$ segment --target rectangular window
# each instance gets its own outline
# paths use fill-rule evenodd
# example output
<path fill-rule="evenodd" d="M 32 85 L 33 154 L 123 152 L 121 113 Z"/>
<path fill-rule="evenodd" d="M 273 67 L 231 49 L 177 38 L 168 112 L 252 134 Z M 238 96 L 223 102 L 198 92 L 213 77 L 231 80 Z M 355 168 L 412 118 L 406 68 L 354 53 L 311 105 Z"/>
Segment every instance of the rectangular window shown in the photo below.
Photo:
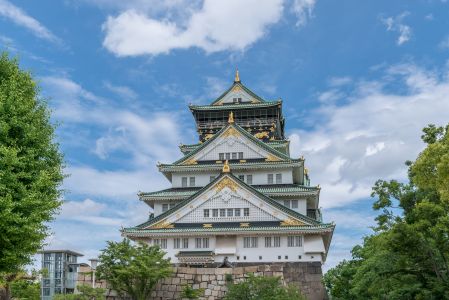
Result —
<path fill-rule="evenodd" d="M 224 160 L 224 153 L 219 153 L 219 160 Z"/>
<path fill-rule="evenodd" d="M 282 182 L 282 174 L 276 174 L 276 184 L 281 184 Z"/>
<path fill-rule="evenodd" d="M 227 209 L 227 215 L 228 217 L 232 217 L 233 215 L 233 209 L 231 208 L 229 209 Z"/>
<path fill-rule="evenodd" d="M 158 245 L 161 249 L 166 249 L 167 247 L 167 239 L 154 239 L 153 243 L 154 245 Z"/>
<path fill-rule="evenodd" d="M 249 216 L 249 208 L 244 208 L 244 216 Z"/>
<path fill-rule="evenodd" d="M 203 248 L 209 248 L 209 238 L 204 238 L 202 239 L 203 245 L 202 244 Z"/>
<path fill-rule="evenodd" d="M 43 296 L 50 296 L 50 288 L 44 288 L 43 291 Z"/>
<path fill-rule="evenodd" d="M 239 213 L 241 213 L 240 208 L 236 208 L 235 210 L 235 214 L 233 214 L 237 217 L 240 217 L 241 214 Z"/>
<path fill-rule="evenodd" d="M 243 181 L 244 181 L 244 175 L 238 175 L 238 178 Z"/>
<path fill-rule="evenodd" d="M 195 186 L 195 177 L 190 177 L 189 180 L 190 186 L 193 187 Z"/>
<path fill-rule="evenodd" d="M 267 180 L 268 184 L 273 184 L 273 174 L 267 174 Z"/>
<path fill-rule="evenodd" d="M 202 239 L 200 238 L 195 238 L 195 247 L 198 248 L 202 248 Z"/>
<path fill-rule="evenodd" d="M 226 215 L 226 209 L 220 209 L 220 217 L 225 217 Z"/>
<path fill-rule="evenodd" d="M 232 158 L 233 160 L 237 159 L 237 153 L 235 152 L 232 153 Z"/>
<path fill-rule="evenodd" d="M 246 180 L 247 184 L 252 184 L 253 182 L 252 178 L 253 180 L 252 175 L 247 175 L 247 182 Z"/>
<path fill-rule="evenodd" d="M 279 236 L 275 236 L 273 239 L 274 243 L 274 247 L 280 247 L 280 238 Z"/>
<path fill-rule="evenodd" d="M 203 210 L 204 214 L 204 217 L 207 218 L 209 217 L 209 209 L 205 209 Z"/>
<path fill-rule="evenodd" d="M 288 200 L 284 200 L 283 202 L 285 207 L 291 208 L 290 207 L 290 201 Z"/>
<path fill-rule="evenodd" d="M 215 181 L 216 176 L 210 176 L 210 181 L 211 183 L 214 179 Z"/>
<path fill-rule="evenodd" d="M 181 246 L 181 239 L 179 238 L 175 238 L 174 240 L 174 244 L 173 248 L 175 249 L 179 249 Z"/>
<path fill-rule="evenodd" d="M 265 247 L 269 248 L 272 247 L 272 238 L 270 237 L 265 237 Z"/>
<path fill-rule="evenodd" d="M 288 236 L 288 241 L 287 246 L 290 247 L 301 247 L 302 245 L 302 237 L 300 236 Z"/>
<path fill-rule="evenodd" d="M 250 248 L 250 237 L 244 237 L 244 248 Z"/>
<path fill-rule="evenodd" d="M 182 177 L 182 187 L 187 187 L 187 177 Z"/>
<path fill-rule="evenodd" d="M 230 160 L 230 153 L 225 153 L 226 160 Z"/>
<path fill-rule="evenodd" d="M 187 238 L 183 238 L 182 241 L 182 248 L 184 249 L 188 249 L 189 245 L 189 239 Z"/>
<path fill-rule="evenodd" d="M 218 217 L 218 209 L 212 209 L 212 216 L 214 217 Z"/>
<path fill-rule="evenodd" d="M 258 237 L 251 237 L 251 248 L 257 248 L 258 246 Z"/>
<path fill-rule="evenodd" d="M 238 157 L 239 159 L 243 159 L 243 152 L 238 152 Z"/>
<path fill-rule="evenodd" d="M 163 204 L 162 205 L 162 212 L 166 212 L 169 208 L 169 204 L 165 203 Z"/>
<path fill-rule="evenodd" d="M 170 203 L 169 206 L 170 209 L 176 206 L 176 203 Z"/>
<path fill-rule="evenodd" d="M 292 200 L 291 203 L 291 208 L 298 208 L 298 200 Z"/>

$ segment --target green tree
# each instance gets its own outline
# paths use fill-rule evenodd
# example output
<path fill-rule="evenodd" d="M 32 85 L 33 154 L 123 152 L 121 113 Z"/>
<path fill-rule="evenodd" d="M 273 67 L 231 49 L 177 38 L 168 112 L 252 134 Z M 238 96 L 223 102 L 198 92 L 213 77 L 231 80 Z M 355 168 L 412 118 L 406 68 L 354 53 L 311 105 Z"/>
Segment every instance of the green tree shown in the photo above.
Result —
<path fill-rule="evenodd" d="M 58 144 L 54 142 L 54 127 L 50 121 L 50 113 L 45 101 L 39 97 L 39 88 L 29 72 L 21 70 L 16 59 L 10 59 L 6 53 L 1 53 L 0 58 L 0 274 L 5 282 L 6 296 L 9 300 L 9 281 L 25 265 L 30 262 L 31 255 L 37 252 L 47 234 L 47 225 L 61 204 L 60 198 L 61 192 L 60 188 L 63 178 L 63 158 L 58 148 Z"/>
<path fill-rule="evenodd" d="M 305 299 L 297 288 L 291 285 L 289 286 L 283 286 L 279 277 L 273 277 L 255 276 L 252 274 L 248 274 L 248 278 L 241 282 L 228 285 L 228 291 L 224 299 L 227 300 L 296 300 Z"/>
<path fill-rule="evenodd" d="M 185 285 L 182 290 L 181 295 L 180 293 L 181 298 L 186 298 L 190 300 L 200 299 L 199 298 L 202 294 L 203 296 L 204 290 L 205 289 L 199 288 L 200 289 L 195 289 L 191 286 L 189 285 Z"/>
<path fill-rule="evenodd" d="M 377 223 L 373 234 L 365 238 L 362 246 L 358 246 L 353 249 L 352 260 L 340 263 L 337 267 L 328 271 L 325 276 L 325 284 L 334 299 L 449 299 L 449 136 L 449 127 L 444 128 L 431 125 L 424 129 L 422 139 L 427 145 L 414 162 L 407 162 L 409 182 L 403 183 L 393 180 L 387 181 L 379 180 L 374 184 L 372 196 L 377 198 L 373 205 L 374 209 L 381 212 L 376 219 Z"/>
<path fill-rule="evenodd" d="M 11 292 L 12 298 L 19 300 L 39 300 L 41 299 L 40 294 L 40 284 L 41 283 L 28 280 L 18 280 L 11 283 Z"/>
<path fill-rule="evenodd" d="M 127 238 L 119 242 L 108 242 L 107 248 L 102 251 L 99 257 L 101 263 L 97 268 L 97 278 L 106 280 L 117 293 L 122 297 L 126 295 L 130 296 L 133 300 L 144 300 L 148 298 L 157 282 L 163 278 L 169 277 L 172 273 L 172 269 L 170 259 L 164 259 L 164 252 L 157 246 L 150 246 L 144 243 L 139 243 L 133 246 Z"/>

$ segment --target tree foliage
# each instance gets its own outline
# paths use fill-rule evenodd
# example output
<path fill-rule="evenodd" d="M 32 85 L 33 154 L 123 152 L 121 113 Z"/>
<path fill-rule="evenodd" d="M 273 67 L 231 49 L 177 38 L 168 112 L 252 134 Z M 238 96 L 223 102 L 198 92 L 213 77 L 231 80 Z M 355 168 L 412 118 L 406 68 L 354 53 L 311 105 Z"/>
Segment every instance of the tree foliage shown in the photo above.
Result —
<path fill-rule="evenodd" d="M 180 293 L 181 298 L 185 298 L 191 300 L 199 299 L 199 297 L 203 295 L 204 291 L 204 289 L 200 288 L 199 289 L 195 289 L 191 286 L 189 285 L 185 285 L 182 290 L 181 295 Z"/>
<path fill-rule="evenodd" d="M 394 180 L 388 181 L 379 180 L 374 184 L 372 196 L 377 198 L 373 205 L 374 210 L 380 211 L 373 234 L 365 238 L 362 246 L 356 246 L 352 252 L 352 260 L 344 261 L 326 273 L 325 284 L 334 299 L 449 299 L 449 131 L 449 126 L 444 128 L 431 125 L 423 129 L 422 140 L 428 144 L 414 162 L 407 162 L 409 182 L 403 183 Z"/>
<path fill-rule="evenodd" d="M 245 281 L 229 285 L 225 300 L 296 300 L 305 299 L 297 288 L 291 285 L 289 286 L 283 286 L 279 277 L 273 277 L 255 276 L 248 273 L 248 277 Z"/>
<path fill-rule="evenodd" d="M 11 283 L 11 294 L 13 299 L 22 300 L 40 300 L 41 298 L 40 293 L 41 295 L 40 284 L 41 283 L 28 280 L 18 280 Z"/>
<path fill-rule="evenodd" d="M 161 279 L 172 275 L 172 269 L 170 259 L 164 259 L 165 252 L 161 251 L 158 246 L 150 246 L 144 243 L 140 243 L 133 246 L 127 238 L 120 242 L 108 242 L 107 248 L 102 251 L 99 257 L 101 263 L 97 268 L 97 275 L 99 279 L 105 279 L 111 286 L 115 290 L 123 297 L 126 295 L 130 296 L 133 300 L 144 300 L 148 298 L 157 282 Z"/>
<path fill-rule="evenodd" d="M 16 272 L 23 266 L 30 262 L 31 255 L 37 252 L 47 234 L 47 228 L 46 223 L 51 220 L 57 209 L 61 204 L 60 197 L 61 192 L 60 188 L 63 178 L 63 158 L 54 139 L 54 127 L 50 122 L 50 113 L 45 102 L 39 98 L 39 90 L 30 73 L 20 69 L 17 60 L 9 58 L 7 54 L 3 52 L 0 56 L 0 273 L 4 274 Z"/>

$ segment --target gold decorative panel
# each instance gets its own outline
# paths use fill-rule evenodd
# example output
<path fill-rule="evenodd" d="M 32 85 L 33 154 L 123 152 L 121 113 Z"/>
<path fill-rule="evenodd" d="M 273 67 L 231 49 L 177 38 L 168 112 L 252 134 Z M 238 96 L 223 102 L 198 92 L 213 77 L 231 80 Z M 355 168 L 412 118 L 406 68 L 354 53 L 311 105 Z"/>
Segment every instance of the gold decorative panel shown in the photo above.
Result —
<path fill-rule="evenodd" d="M 231 189 L 232 191 L 236 192 L 237 188 L 237 184 L 232 180 L 227 177 L 226 177 L 220 181 L 214 188 L 217 191 L 215 192 L 220 192 L 223 188 L 227 187 Z"/>

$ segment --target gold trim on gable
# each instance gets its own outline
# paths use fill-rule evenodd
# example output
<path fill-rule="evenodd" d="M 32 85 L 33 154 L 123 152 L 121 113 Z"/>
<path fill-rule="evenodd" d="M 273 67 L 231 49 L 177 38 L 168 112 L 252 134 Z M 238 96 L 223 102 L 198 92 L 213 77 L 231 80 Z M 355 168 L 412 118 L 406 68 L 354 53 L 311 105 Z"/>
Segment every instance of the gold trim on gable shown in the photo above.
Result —
<path fill-rule="evenodd" d="M 182 163 L 182 165 L 191 165 L 198 164 L 197 160 L 193 159 L 195 158 L 190 158 L 192 159 L 189 159 Z"/>
<path fill-rule="evenodd" d="M 250 223 L 240 223 L 240 227 L 250 227 Z"/>
<path fill-rule="evenodd" d="M 306 225 L 306 224 L 298 220 L 291 218 L 287 218 L 287 219 L 281 222 L 280 225 L 283 226 L 301 226 Z"/>
<path fill-rule="evenodd" d="M 218 183 L 216 185 L 214 188 L 216 192 L 219 192 L 226 187 L 229 187 L 232 191 L 236 192 L 237 188 L 237 184 L 232 180 L 227 177 L 226 177 L 223 179 Z"/>
<path fill-rule="evenodd" d="M 224 137 L 235 136 L 239 136 L 240 134 L 235 128 L 231 127 L 229 127 L 223 134 L 222 136 Z"/>
<path fill-rule="evenodd" d="M 157 223 L 150 227 L 150 228 L 155 229 L 174 228 L 174 224 L 172 224 L 169 222 L 165 220 L 162 221 Z"/>
<path fill-rule="evenodd" d="M 213 228 L 213 224 L 203 224 L 203 228 Z"/>
<path fill-rule="evenodd" d="M 265 161 L 270 162 L 277 161 L 279 161 L 282 160 L 277 157 L 273 155 L 269 154 L 265 160 Z"/>

